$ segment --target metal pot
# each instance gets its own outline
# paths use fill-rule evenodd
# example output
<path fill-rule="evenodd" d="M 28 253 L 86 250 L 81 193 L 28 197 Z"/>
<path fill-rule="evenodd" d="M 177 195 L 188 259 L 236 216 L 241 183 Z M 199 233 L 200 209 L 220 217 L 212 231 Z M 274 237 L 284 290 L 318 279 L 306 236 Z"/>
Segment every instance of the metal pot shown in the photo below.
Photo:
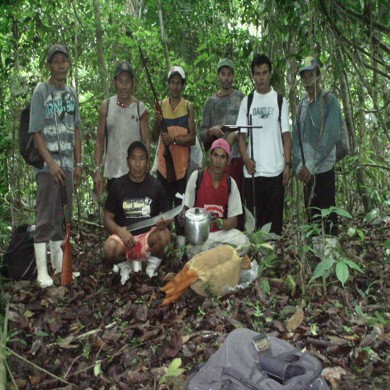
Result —
<path fill-rule="evenodd" d="M 210 230 L 210 218 L 209 214 L 205 209 L 196 207 L 187 210 L 185 214 L 186 219 L 185 226 L 185 233 L 187 241 L 194 245 L 203 244 L 208 238 Z"/>

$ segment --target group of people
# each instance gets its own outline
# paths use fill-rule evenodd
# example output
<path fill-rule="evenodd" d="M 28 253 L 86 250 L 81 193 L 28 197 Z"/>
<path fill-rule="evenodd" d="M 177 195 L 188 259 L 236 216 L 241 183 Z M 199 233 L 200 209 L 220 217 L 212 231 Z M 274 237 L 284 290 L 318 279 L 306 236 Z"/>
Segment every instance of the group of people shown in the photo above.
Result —
<path fill-rule="evenodd" d="M 320 85 L 320 65 L 314 57 L 305 58 L 300 68 L 301 82 L 307 93 L 301 101 L 295 120 L 293 138 L 289 124 L 289 112 L 287 100 L 271 88 L 272 64 L 266 55 L 256 55 L 250 65 L 256 90 L 248 96 L 233 88 L 235 67 L 230 59 L 221 59 L 216 68 L 220 89 L 205 102 L 199 138 L 210 155 L 210 164 L 203 170 L 190 171 L 191 147 L 197 142 L 194 105 L 183 97 L 187 77 L 182 67 L 174 66 L 169 70 L 167 79 L 168 97 L 155 103 L 153 129 L 150 134 L 147 107 L 133 96 L 134 74 L 129 62 L 120 62 L 115 70 L 113 83 L 117 94 L 103 101 L 100 109 L 96 142 L 94 183 L 96 194 L 108 192 L 104 213 L 104 225 L 109 235 L 104 245 L 104 256 L 109 261 L 117 263 L 125 258 L 133 271 L 141 270 L 143 262 L 147 263 L 146 271 L 149 276 L 154 275 L 171 241 L 171 221 L 161 218 L 152 228 L 148 227 L 130 232 L 127 226 L 162 213 L 184 202 L 183 213 L 176 218 L 175 231 L 180 245 L 185 242 L 184 211 L 193 207 L 202 207 L 211 215 L 211 232 L 206 243 L 190 248 L 190 256 L 221 243 L 229 243 L 242 248 L 249 242 L 243 231 L 244 226 L 243 203 L 253 215 L 257 229 L 271 222 L 271 232 L 281 235 L 283 223 L 284 190 L 288 183 L 294 166 L 299 180 L 304 184 L 305 202 L 313 219 L 318 212 L 314 208 L 327 208 L 335 205 L 335 146 L 339 136 L 341 125 L 340 107 L 334 95 L 323 90 Z M 71 206 L 73 186 L 80 183 L 82 167 L 79 106 L 76 91 L 65 84 L 70 62 L 66 48 L 56 43 L 47 52 L 47 65 L 51 77 L 44 83 L 39 83 L 33 92 L 29 133 L 33 133 L 34 142 L 45 163 L 43 169 L 36 169 L 37 187 L 37 219 L 34 243 L 39 285 L 44 288 L 53 285 L 53 280 L 48 271 L 46 256 L 49 242 L 53 272 L 60 272 L 62 267 L 63 211 L 60 187 L 65 187 Z M 157 177 L 150 176 L 151 141 L 157 144 L 156 158 Z M 337 234 L 337 217 L 332 214 L 327 223 L 327 234 Z M 176 193 L 184 195 L 184 200 L 177 198 Z"/>

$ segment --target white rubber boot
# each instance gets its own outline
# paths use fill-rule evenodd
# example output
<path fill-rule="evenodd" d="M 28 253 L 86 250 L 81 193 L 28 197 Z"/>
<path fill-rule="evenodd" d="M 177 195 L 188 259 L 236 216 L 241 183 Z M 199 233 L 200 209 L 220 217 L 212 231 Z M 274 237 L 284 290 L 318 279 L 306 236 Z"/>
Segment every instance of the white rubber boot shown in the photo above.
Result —
<path fill-rule="evenodd" d="M 155 272 L 161 263 L 162 261 L 163 260 L 153 256 L 149 256 L 151 257 L 148 257 L 146 271 L 145 269 L 146 274 L 150 277 L 152 277 L 156 275 L 156 272 Z"/>
<path fill-rule="evenodd" d="M 35 257 L 37 269 L 38 276 L 37 277 L 37 282 L 41 288 L 45 288 L 49 287 L 53 285 L 53 280 L 49 275 L 47 271 L 47 243 L 34 243 Z"/>
<path fill-rule="evenodd" d="M 132 262 L 130 261 L 127 261 L 120 263 L 113 266 L 113 270 L 114 272 L 118 272 L 120 271 L 121 280 L 121 284 L 124 285 L 127 281 L 129 278 L 129 276 L 132 271 Z"/>
<path fill-rule="evenodd" d="M 142 262 L 140 261 L 132 261 L 132 267 L 134 272 L 138 272 L 142 271 Z"/>
<path fill-rule="evenodd" d="M 324 241 L 324 258 L 334 258 L 336 257 L 338 240 L 336 237 L 326 237 Z"/>
<path fill-rule="evenodd" d="M 53 269 L 55 274 L 61 273 L 62 272 L 63 252 L 61 247 L 62 241 L 50 241 L 50 253 L 52 269 Z"/>

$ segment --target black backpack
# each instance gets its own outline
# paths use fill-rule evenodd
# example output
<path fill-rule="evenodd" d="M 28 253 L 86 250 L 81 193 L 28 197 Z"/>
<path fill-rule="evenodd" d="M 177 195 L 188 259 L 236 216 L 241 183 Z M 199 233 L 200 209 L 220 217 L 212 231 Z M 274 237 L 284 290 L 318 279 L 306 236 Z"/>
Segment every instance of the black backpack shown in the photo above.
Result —
<path fill-rule="evenodd" d="M 42 169 L 44 165 L 44 161 L 40 155 L 35 145 L 33 138 L 33 134 L 29 133 L 30 111 L 31 105 L 29 101 L 26 106 L 21 112 L 19 128 L 19 149 L 22 156 L 27 164 L 35 167 L 39 169 Z M 47 86 L 45 82 L 46 91 L 47 93 Z"/>
<path fill-rule="evenodd" d="M 330 390 L 322 375 L 322 365 L 318 359 L 306 352 L 301 352 L 286 341 L 264 334 L 260 334 L 248 329 L 236 329 L 228 335 L 224 343 L 209 359 L 206 363 L 188 377 L 185 389 L 190 390 L 303 390 Z"/>
<path fill-rule="evenodd" d="M 16 281 L 21 280 L 35 280 L 37 276 L 34 247 L 34 241 L 33 236 L 34 228 L 28 225 L 22 225 L 17 227 L 13 230 L 10 243 L 4 257 L 4 264 L 8 272 L 6 273 L 9 278 Z"/>

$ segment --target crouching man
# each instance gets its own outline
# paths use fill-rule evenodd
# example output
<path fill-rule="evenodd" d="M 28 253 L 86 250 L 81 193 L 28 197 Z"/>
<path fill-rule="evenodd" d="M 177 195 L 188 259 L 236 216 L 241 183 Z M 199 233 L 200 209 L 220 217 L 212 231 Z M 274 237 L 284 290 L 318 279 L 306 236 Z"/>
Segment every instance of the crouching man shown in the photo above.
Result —
<path fill-rule="evenodd" d="M 207 241 L 200 245 L 195 245 L 188 249 L 187 253 L 190 258 L 199 253 L 224 243 L 234 245 L 239 252 L 249 244 L 249 239 L 240 231 L 236 229 L 238 218 L 243 212 L 240 194 L 235 180 L 226 174 L 225 170 L 229 162 L 230 154 L 230 147 L 228 142 L 224 138 L 219 138 L 212 143 L 210 150 L 210 166 L 203 171 L 197 171 L 193 172 L 187 184 L 184 200 L 185 209 L 196 207 L 203 208 L 210 213 L 211 219 L 210 233 Z"/>
<path fill-rule="evenodd" d="M 104 244 L 104 255 L 107 260 L 113 263 L 122 262 L 124 255 L 128 261 L 127 269 L 136 272 L 142 270 L 142 261 L 147 261 L 146 273 L 150 276 L 154 275 L 155 271 L 160 264 L 165 254 L 164 249 L 170 242 L 171 236 L 168 226 L 169 222 L 162 219 L 154 227 L 141 229 L 131 233 L 126 227 L 131 224 L 157 215 L 168 210 L 169 207 L 164 189 L 158 180 L 149 175 L 149 158 L 147 148 L 142 141 L 134 141 L 127 150 L 127 161 L 129 172 L 115 180 L 109 190 L 104 213 L 104 225 L 107 232 L 111 234 Z"/>

